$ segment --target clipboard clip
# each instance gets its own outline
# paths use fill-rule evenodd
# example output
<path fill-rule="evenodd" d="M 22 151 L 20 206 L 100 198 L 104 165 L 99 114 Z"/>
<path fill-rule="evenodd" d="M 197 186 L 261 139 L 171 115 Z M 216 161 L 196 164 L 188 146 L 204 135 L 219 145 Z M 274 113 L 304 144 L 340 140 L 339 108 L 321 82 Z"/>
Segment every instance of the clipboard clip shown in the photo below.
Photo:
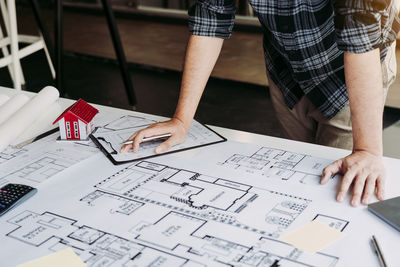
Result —
<path fill-rule="evenodd" d="M 102 141 L 107 144 L 107 145 L 111 150 L 112 151 L 108 153 L 112 154 L 118 154 L 117 150 L 115 150 L 115 149 L 109 141 L 108 141 L 103 137 L 97 137 L 97 139 Z"/>

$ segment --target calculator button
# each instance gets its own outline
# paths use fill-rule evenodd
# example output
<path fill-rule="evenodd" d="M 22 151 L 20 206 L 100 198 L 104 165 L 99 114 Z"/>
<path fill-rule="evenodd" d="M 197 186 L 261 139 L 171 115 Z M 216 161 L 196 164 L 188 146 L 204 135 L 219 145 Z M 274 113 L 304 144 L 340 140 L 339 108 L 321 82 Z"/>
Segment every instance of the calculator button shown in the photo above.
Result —
<path fill-rule="evenodd" d="M 16 184 L 7 184 L 7 185 L 1 188 L 0 189 L 0 216 L 6 212 L 10 209 L 22 202 L 31 196 L 37 191 L 36 189 L 29 186 L 22 185 Z"/>

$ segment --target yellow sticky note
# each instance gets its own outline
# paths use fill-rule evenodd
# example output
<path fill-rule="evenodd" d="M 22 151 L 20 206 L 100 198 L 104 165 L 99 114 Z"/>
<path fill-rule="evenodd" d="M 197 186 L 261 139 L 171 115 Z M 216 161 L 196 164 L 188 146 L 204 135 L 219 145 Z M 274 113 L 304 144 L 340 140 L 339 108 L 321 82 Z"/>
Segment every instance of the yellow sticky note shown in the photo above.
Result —
<path fill-rule="evenodd" d="M 67 248 L 67 249 L 62 250 L 43 257 L 28 262 L 23 264 L 18 265 L 17 267 L 55 267 L 53 266 L 62 267 L 86 267 L 86 264 L 81 261 L 81 260 L 74 252 L 71 248 Z"/>
<path fill-rule="evenodd" d="M 282 237 L 281 240 L 292 245 L 297 248 L 308 253 L 312 254 L 319 251 L 341 238 L 344 234 L 341 232 L 328 226 L 328 225 L 322 223 L 314 220 L 306 225 Z"/>

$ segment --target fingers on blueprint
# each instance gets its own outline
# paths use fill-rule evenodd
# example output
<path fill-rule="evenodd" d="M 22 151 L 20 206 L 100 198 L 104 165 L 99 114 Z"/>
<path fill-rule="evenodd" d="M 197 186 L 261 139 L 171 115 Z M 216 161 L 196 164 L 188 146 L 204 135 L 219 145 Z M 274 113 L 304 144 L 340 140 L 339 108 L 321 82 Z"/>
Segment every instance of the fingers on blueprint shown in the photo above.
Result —
<path fill-rule="evenodd" d="M 135 133 L 127 139 L 134 142 L 130 145 L 124 145 L 121 149 L 121 153 L 126 152 L 132 149 L 134 153 L 138 152 L 140 145 L 145 137 L 150 137 L 168 133 L 173 135 L 155 149 L 155 154 L 160 154 L 166 151 L 171 147 L 176 145 L 182 143 L 185 139 L 187 132 L 180 122 L 173 119 L 166 122 L 152 124 L 146 128 Z"/>
<path fill-rule="evenodd" d="M 337 201 L 342 202 L 345 200 L 347 192 L 350 191 L 350 187 L 353 186 L 351 200 L 350 202 L 352 206 L 357 206 L 361 203 L 368 206 L 376 188 L 376 197 L 381 200 L 384 198 L 385 180 L 385 170 L 381 158 L 363 151 L 357 151 L 342 159 L 337 160 L 326 167 L 323 172 L 323 176 L 321 180 L 321 184 L 326 184 L 332 176 L 339 173 L 344 174 L 337 196 Z"/>

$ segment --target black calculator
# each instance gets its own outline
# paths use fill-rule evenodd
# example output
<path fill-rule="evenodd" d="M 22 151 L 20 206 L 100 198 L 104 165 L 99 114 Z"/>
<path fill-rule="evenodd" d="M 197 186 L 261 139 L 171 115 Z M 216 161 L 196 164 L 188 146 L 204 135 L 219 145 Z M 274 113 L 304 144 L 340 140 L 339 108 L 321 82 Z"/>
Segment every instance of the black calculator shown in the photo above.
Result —
<path fill-rule="evenodd" d="M 1 216 L 14 207 L 18 205 L 29 198 L 37 192 L 37 189 L 34 188 L 26 185 L 18 184 L 8 184 L 0 188 L 0 216 Z"/>

